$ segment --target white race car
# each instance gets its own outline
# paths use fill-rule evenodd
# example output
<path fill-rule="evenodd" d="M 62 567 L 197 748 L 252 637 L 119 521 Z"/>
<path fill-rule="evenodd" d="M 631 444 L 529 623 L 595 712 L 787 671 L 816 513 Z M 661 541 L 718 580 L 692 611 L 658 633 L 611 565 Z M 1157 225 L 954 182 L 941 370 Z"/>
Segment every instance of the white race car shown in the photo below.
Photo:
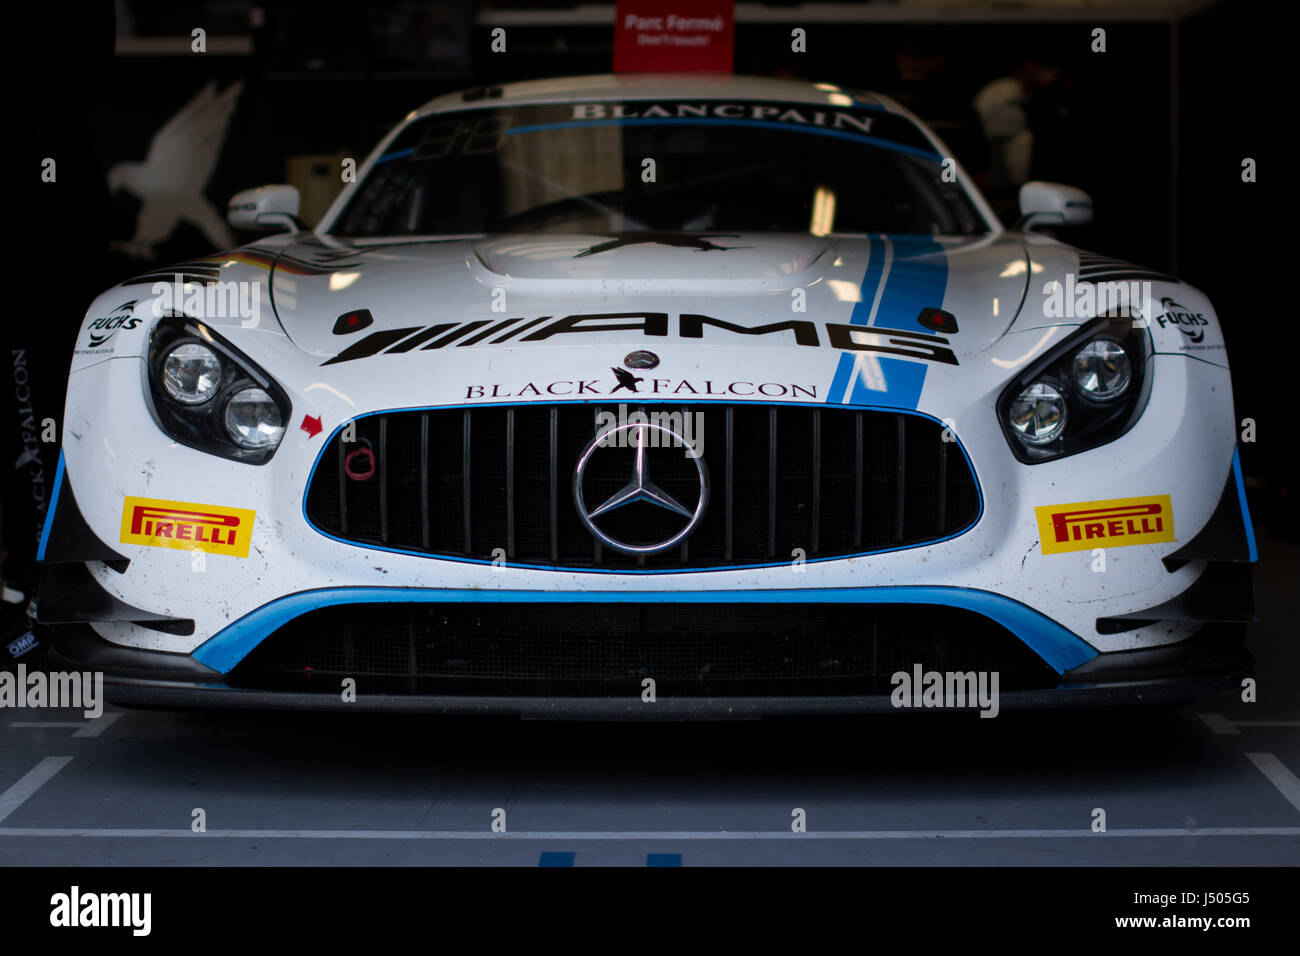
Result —
<path fill-rule="evenodd" d="M 1092 206 L 1079 189 L 1035 182 L 1021 189 L 1022 223 L 1007 231 L 933 133 L 890 99 L 819 84 L 730 76 L 623 76 L 520 83 L 442 97 L 409 115 L 370 155 L 314 230 L 302 228 L 293 187 L 267 186 L 232 199 L 231 222 L 279 232 L 236 250 L 149 273 L 108 290 L 90 306 L 73 357 L 55 501 L 40 549 L 46 572 L 38 607 L 56 665 L 104 671 L 110 700 L 144 704 L 494 711 L 528 715 L 721 716 L 953 706 L 990 678 L 1002 707 L 1188 699 L 1239 684 L 1253 667 L 1241 635 L 1254 612 L 1249 570 L 1256 553 L 1240 475 L 1228 364 L 1218 319 L 1203 294 L 1171 277 L 1078 250 L 1032 229 L 1087 221 Z"/>

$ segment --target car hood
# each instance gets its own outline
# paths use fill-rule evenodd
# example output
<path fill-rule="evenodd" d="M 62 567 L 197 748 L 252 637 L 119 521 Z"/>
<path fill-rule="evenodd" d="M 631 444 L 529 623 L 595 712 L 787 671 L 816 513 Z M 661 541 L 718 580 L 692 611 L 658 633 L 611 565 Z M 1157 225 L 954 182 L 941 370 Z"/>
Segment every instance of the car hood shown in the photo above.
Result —
<path fill-rule="evenodd" d="M 158 302 L 144 297 L 145 287 L 202 291 L 237 290 L 257 308 L 254 314 L 193 313 L 185 291 L 185 314 L 200 318 L 302 401 L 306 415 L 344 418 L 368 410 L 527 401 L 771 401 L 905 408 L 961 424 L 967 415 L 983 414 L 1009 379 L 1071 332 L 1077 321 L 1050 317 L 1041 292 L 1079 267 L 1078 251 L 1048 238 L 1012 233 L 960 238 L 908 236 L 822 237 L 765 233 L 673 234 L 636 233 L 620 235 L 532 234 L 346 241 L 312 234 L 279 235 L 230 252 L 157 270 L 111 289 L 92 305 L 73 371 L 147 344 L 148 319 L 120 318 L 121 309 L 145 317 Z"/>
<path fill-rule="evenodd" d="M 1022 241 L 1007 235 L 960 239 L 909 237 L 836 238 L 763 233 L 631 234 L 522 234 L 402 242 L 345 241 L 308 235 L 287 244 L 274 256 L 270 279 L 271 301 L 280 324 L 296 346 L 323 359 L 338 356 L 366 336 L 385 343 L 381 348 L 430 353 L 429 345 L 448 335 L 457 356 L 501 336 L 483 333 L 500 325 L 502 333 L 544 317 L 613 316 L 580 320 L 584 344 L 643 342 L 645 331 L 620 315 L 667 314 L 670 322 L 684 312 L 747 327 L 798 320 L 934 333 L 917 321 L 922 309 L 944 309 L 956 317 L 958 330 L 947 343 L 958 357 L 984 351 L 1007 331 L 1024 301 L 1030 264 Z M 555 335 L 539 338 L 534 330 L 512 340 L 536 348 L 574 344 L 573 336 Z M 744 336 L 744 346 L 791 346 L 793 333 Z M 351 325 L 365 328 L 339 328 L 339 316 L 362 314 Z M 427 337 L 406 347 L 401 330 Z"/>

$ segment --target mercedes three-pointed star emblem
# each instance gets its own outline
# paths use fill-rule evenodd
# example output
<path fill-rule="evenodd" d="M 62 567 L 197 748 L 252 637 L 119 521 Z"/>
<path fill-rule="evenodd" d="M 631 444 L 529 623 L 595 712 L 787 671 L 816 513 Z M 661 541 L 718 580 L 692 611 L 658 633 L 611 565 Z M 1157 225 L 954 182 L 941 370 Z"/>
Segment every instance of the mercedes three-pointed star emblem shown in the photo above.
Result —
<path fill-rule="evenodd" d="M 708 500 L 708 481 L 707 470 L 701 457 L 685 455 L 691 443 L 668 427 L 651 422 L 630 422 L 600 431 L 585 448 L 576 466 L 574 478 L 574 499 L 578 515 L 593 536 L 615 550 L 634 555 L 648 555 L 668 550 L 682 541 L 696 528 L 703 516 Z M 681 516 L 686 520 L 681 530 L 666 539 L 648 544 L 631 544 L 614 538 L 597 527 L 594 519 L 637 501 L 641 501 Z M 620 433 L 632 433 L 623 441 L 631 442 L 636 451 L 631 478 L 620 490 L 596 507 L 589 509 L 584 500 L 583 480 L 589 462 L 596 450 L 620 444 Z M 699 499 L 692 510 L 651 481 L 647 452 L 651 450 L 648 438 L 651 431 L 660 433 L 658 446 L 683 455 L 694 463 L 699 481 Z"/>

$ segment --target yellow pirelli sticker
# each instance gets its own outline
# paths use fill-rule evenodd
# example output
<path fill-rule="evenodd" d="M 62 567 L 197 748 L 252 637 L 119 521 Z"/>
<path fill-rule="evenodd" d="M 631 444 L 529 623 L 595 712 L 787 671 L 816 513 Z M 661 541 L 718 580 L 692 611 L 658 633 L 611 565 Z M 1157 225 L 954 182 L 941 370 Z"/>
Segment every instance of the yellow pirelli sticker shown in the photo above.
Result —
<path fill-rule="evenodd" d="M 1043 555 L 1075 551 L 1175 541 L 1171 495 L 1157 495 L 1144 497 L 1095 501 L 1035 507 Z"/>
<path fill-rule="evenodd" d="M 182 502 L 128 497 L 124 499 L 120 539 L 124 543 L 189 550 L 198 549 L 211 553 L 245 558 L 249 554 L 255 511 L 251 510 Z"/>

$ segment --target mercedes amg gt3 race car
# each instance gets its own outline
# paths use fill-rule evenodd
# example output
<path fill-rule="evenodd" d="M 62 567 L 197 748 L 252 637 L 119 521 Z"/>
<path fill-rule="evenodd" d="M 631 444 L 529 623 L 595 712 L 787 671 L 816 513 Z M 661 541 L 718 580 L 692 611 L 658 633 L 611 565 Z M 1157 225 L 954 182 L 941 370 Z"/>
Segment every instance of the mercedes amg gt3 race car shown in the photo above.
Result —
<path fill-rule="evenodd" d="M 231 222 L 277 232 L 234 251 L 158 270 L 114 286 L 90 305 L 73 357 L 56 497 L 40 548 L 46 574 L 38 606 L 55 666 L 103 671 L 109 700 L 137 704 L 492 711 L 534 716 L 729 716 L 973 705 L 930 690 L 991 685 L 1002 707 L 1182 700 L 1239 685 L 1253 666 L 1241 636 L 1254 611 L 1249 571 L 1256 554 L 1239 467 L 1228 364 L 1218 317 L 1202 293 L 1172 277 L 1088 253 L 1033 230 L 1088 220 L 1088 196 L 1067 186 L 1030 182 L 1021 191 L 1022 223 L 1005 230 L 939 139 L 889 98 L 799 82 L 719 76 L 616 76 L 521 83 L 442 97 L 411 114 L 374 150 L 315 229 L 302 228 L 292 186 L 262 187 L 232 199 Z"/>

